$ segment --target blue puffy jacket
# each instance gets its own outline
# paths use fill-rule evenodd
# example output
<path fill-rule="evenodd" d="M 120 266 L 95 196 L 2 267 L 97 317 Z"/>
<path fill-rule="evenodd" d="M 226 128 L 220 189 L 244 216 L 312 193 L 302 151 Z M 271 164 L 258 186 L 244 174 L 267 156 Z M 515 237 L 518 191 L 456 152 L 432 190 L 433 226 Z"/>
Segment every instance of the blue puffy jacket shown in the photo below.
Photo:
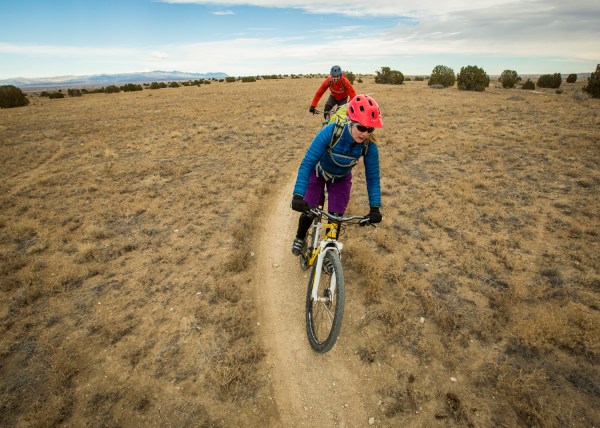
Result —
<path fill-rule="evenodd" d="M 300 165 L 293 193 L 301 195 L 305 194 L 311 172 L 316 170 L 318 176 L 326 176 L 341 177 L 349 174 L 362 154 L 363 150 L 363 144 L 354 142 L 347 124 L 340 138 L 330 153 L 327 149 L 333 134 L 335 124 L 331 124 L 321 129 L 315 137 Z M 364 159 L 367 189 L 370 207 L 380 207 L 381 203 L 379 158 L 377 145 L 371 141 Z"/>

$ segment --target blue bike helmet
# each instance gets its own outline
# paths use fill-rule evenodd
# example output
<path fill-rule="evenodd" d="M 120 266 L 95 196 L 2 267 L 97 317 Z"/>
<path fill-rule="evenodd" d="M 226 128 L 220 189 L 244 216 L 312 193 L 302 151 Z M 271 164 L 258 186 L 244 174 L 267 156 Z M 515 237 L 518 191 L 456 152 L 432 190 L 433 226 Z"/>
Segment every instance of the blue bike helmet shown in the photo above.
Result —
<path fill-rule="evenodd" d="M 342 75 L 342 70 L 340 66 L 336 65 L 334 65 L 331 69 L 330 73 L 332 77 L 333 76 L 336 76 L 341 77 Z"/>

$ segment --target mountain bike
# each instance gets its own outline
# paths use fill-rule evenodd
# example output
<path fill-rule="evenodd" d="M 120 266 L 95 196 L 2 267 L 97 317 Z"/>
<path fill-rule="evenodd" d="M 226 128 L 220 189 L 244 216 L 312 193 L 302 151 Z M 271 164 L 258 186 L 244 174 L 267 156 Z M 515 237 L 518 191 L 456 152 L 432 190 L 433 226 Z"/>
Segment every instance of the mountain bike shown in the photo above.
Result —
<path fill-rule="evenodd" d="M 318 352 L 325 353 L 333 347 L 339 335 L 343 319 L 345 300 L 345 283 L 341 257 L 343 245 L 338 239 L 344 232 L 347 225 L 356 224 L 363 226 L 369 224 L 369 216 L 340 216 L 323 211 L 321 206 L 306 212 L 315 217 L 313 221 L 300 256 L 300 266 L 305 270 L 312 268 L 308 285 L 306 300 L 306 324 L 308 339 L 312 348 Z M 320 237 L 323 227 L 325 231 L 324 236 Z M 326 224 L 322 224 L 325 219 Z"/>
<path fill-rule="evenodd" d="M 332 115 L 336 112 L 339 107 L 340 106 L 334 106 L 331 110 L 327 111 L 323 110 L 317 110 L 316 108 L 314 114 L 324 115 L 328 115 L 326 117 L 324 116 L 322 117 L 321 122 L 322 127 L 324 127 L 329 124 L 329 120 Z"/>

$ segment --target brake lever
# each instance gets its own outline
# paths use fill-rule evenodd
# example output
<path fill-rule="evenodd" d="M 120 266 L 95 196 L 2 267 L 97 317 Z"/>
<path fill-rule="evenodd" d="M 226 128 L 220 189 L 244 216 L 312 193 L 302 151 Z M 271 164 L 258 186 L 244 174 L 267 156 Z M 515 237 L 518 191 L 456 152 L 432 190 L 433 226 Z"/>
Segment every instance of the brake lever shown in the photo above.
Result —
<path fill-rule="evenodd" d="M 360 220 L 359 223 L 358 223 L 360 227 L 363 227 L 369 225 L 373 227 L 376 227 L 375 224 L 370 223 L 369 219 L 363 219 L 365 220 Z"/>

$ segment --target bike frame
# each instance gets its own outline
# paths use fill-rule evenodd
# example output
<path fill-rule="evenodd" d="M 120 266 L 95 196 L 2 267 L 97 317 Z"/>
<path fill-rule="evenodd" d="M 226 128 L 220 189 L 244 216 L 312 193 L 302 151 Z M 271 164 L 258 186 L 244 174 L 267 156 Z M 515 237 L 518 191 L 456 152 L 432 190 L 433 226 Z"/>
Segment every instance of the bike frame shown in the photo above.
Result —
<path fill-rule="evenodd" d="M 312 242 L 309 248 L 310 253 L 307 257 L 307 267 L 310 268 L 316 264 L 316 269 L 318 273 L 323 267 L 323 261 L 327 253 L 331 251 L 337 253 L 341 261 L 341 254 L 344 244 L 337 240 L 342 221 L 359 220 L 366 223 L 368 217 L 362 216 L 339 217 L 324 211 L 319 207 L 309 211 L 315 216 L 312 227 L 313 231 Z M 311 296 L 313 300 L 325 300 L 318 297 L 318 293 L 320 276 L 316 276 L 313 284 Z M 323 216 L 328 219 L 328 223 L 324 226 L 328 231 L 325 237 L 321 239 L 320 236 Z M 336 277 L 332 274 L 330 286 L 331 294 L 335 294 L 336 282 Z"/>
<path fill-rule="evenodd" d="M 316 241 L 313 246 L 313 255 L 309 261 L 309 266 L 315 265 L 315 256 L 316 258 L 316 268 L 319 272 L 323 267 L 323 261 L 327 253 L 331 251 L 337 253 L 341 261 L 341 252 L 343 248 L 343 244 L 333 237 L 330 232 L 325 238 L 319 242 L 319 246 L 316 248 Z M 312 300 L 318 300 L 318 291 L 320 279 L 320 276 L 316 276 L 313 284 L 312 295 Z M 336 282 L 336 275 L 331 276 L 330 288 L 332 295 L 335 294 Z M 321 228 L 321 222 L 317 221 L 314 227 L 315 235 L 318 240 L 318 234 Z M 335 231 L 336 235 L 338 229 L 337 225 L 333 223 L 326 224 L 326 227 L 330 227 L 330 231 Z"/>

